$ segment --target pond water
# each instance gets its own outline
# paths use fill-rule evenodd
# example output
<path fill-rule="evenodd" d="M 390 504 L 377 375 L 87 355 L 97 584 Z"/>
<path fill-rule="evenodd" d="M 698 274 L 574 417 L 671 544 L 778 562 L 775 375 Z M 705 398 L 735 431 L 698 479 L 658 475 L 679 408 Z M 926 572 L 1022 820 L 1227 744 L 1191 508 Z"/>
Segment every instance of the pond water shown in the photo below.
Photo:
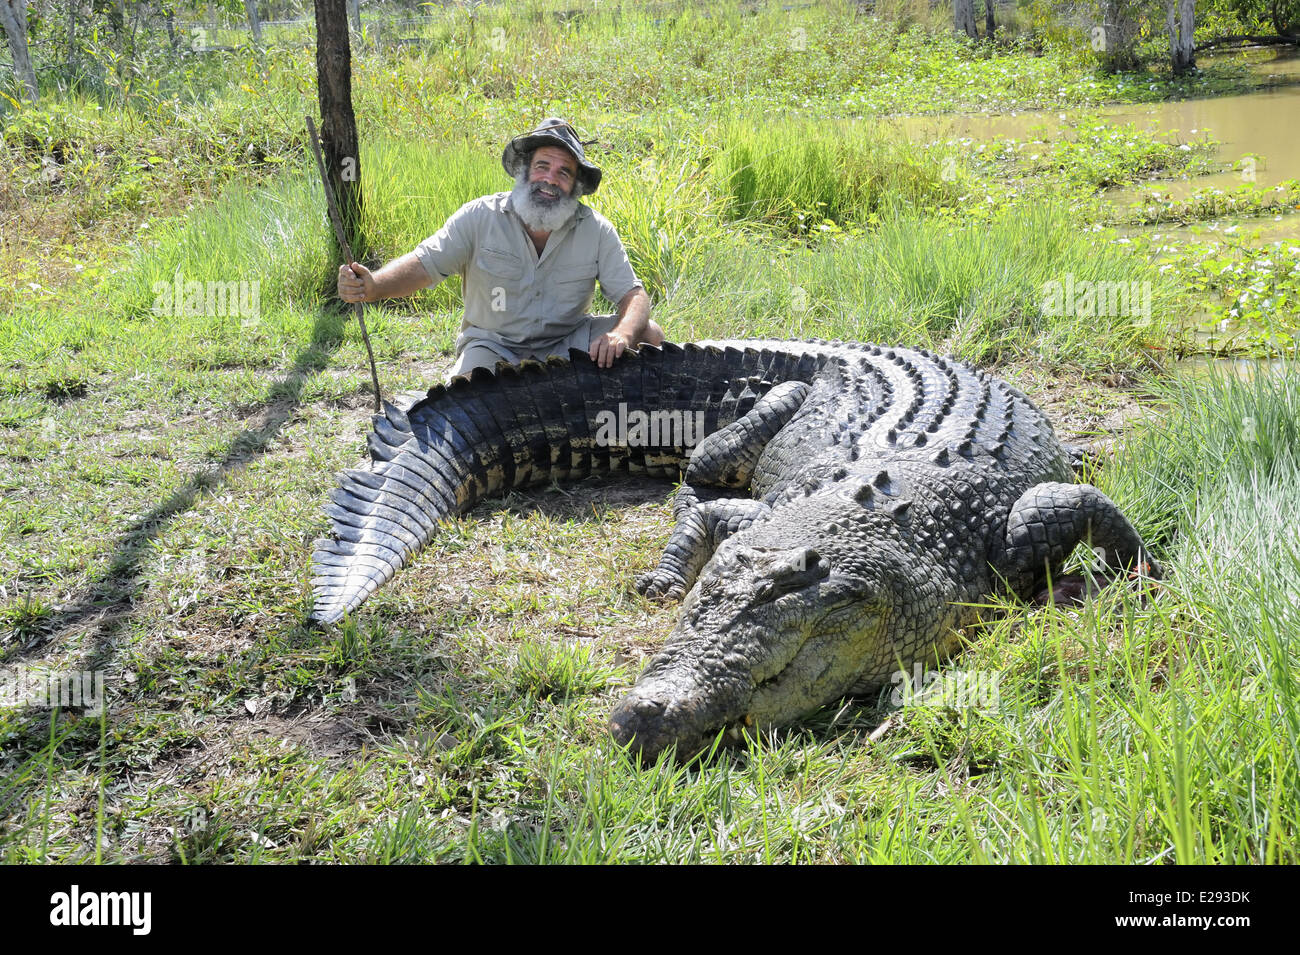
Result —
<path fill-rule="evenodd" d="M 1118 125 L 1128 123 L 1180 143 L 1210 138 L 1220 142 L 1216 157 L 1223 166 L 1239 165 L 1247 156 L 1258 157 L 1251 167 L 1180 180 L 1164 180 L 1109 190 L 1106 195 L 1117 205 L 1126 206 L 1151 193 L 1179 198 L 1203 188 L 1235 189 L 1247 180 L 1267 189 L 1287 179 L 1300 179 L 1300 55 L 1262 51 L 1249 66 L 1259 79 L 1271 85 L 1249 94 L 1138 105 L 1104 107 L 1095 112 Z M 888 122 L 915 143 L 965 138 L 986 142 L 1007 139 L 1026 140 L 1056 135 L 1067 113 L 1030 112 L 1004 115 L 893 116 Z M 1205 234 L 1186 233 L 1188 238 L 1210 240 L 1235 234 L 1223 231 L 1238 224 L 1238 231 L 1260 228 L 1259 242 L 1300 238 L 1300 215 L 1290 215 L 1274 220 L 1226 220 L 1212 229 L 1198 226 Z M 1155 231 L 1174 233 L 1185 231 L 1164 227 Z"/>
<path fill-rule="evenodd" d="M 1295 373 L 1296 367 L 1295 362 L 1279 358 L 1268 359 L 1252 358 L 1192 356 L 1175 362 L 1166 370 L 1185 376 L 1206 378 L 1211 376 L 1230 377 L 1248 381 L 1264 375 L 1284 376 Z"/>
<path fill-rule="evenodd" d="M 1126 107 L 1103 111 L 1116 122 L 1130 122 L 1141 129 L 1163 133 L 1180 141 L 1207 134 L 1221 143 L 1216 156 L 1223 163 L 1238 163 L 1249 155 L 1260 157 L 1253 170 L 1253 181 L 1265 189 L 1288 179 L 1300 179 L 1300 89 L 1300 58 L 1289 53 L 1252 65 L 1255 74 L 1282 85 L 1242 95 L 1154 104 L 1142 107 Z M 1183 197 L 1200 188 L 1213 187 L 1230 190 L 1243 183 L 1249 170 L 1235 170 L 1184 180 L 1160 182 L 1155 187 L 1162 193 Z M 1138 191 L 1128 187 L 1111 192 L 1117 202 L 1130 202 Z"/>
<path fill-rule="evenodd" d="M 1295 241 L 1300 240 L 1300 213 L 1256 218 L 1232 218 L 1181 226 L 1164 225 L 1135 227 L 1117 230 L 1123 235 L 1145 234 L 1164 242 L 1182 244 L 1190 242 L 1241 242 L 1253 246 L 1260 246 L 1279 241 L 1290 240 Z"/>

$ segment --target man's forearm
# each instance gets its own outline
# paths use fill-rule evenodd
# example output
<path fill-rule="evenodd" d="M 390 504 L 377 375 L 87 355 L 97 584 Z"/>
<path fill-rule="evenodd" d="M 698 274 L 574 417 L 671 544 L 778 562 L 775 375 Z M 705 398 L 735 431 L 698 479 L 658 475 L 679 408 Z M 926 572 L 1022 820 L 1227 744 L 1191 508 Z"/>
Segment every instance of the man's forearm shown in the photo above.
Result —
<path fill-rule="evenodd" d="M 625 295 L 618 305 L 617 316 L 618 320 L 615 330 L 625 335 L 629 342 L 634 343 L 642 339 L 649 324 L 650 308 L 650 298 L 644 290 L 638 286 Z"/>
<path fill-rule="evenodd" d="M 372 274 L 374 282 L 374 291 L 367 294 L 367 301 L 374 301 L 379 299 L 405 297 L 429 286 L 431 281 L 429 274 L 419 260 L 415 253 L 411 252 L 393 260 Z"/>

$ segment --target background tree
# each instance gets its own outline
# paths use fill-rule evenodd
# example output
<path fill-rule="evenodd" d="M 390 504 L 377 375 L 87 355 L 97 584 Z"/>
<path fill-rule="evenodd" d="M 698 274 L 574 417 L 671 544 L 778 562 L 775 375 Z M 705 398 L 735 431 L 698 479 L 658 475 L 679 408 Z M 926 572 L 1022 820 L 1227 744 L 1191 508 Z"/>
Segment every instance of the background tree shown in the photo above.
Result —
<path fill-rule="evenodd" d="M 254 43 L 260 45 L 262 41 L 262 27 L 257 8 L 256 0 L 243 0 L 247 18 L 253 35 Z"/>
<path fill-rule="evenodd" d="M 30 55 L 28 43 L 28 25 L 27 12 L 28 0 L 0 0 L 0 24 L 5 32 L 12 60 L 15 77 L 19 87 L 19 96 L 26 101 L 35 102 L 39 97 L 36 75 Z"/>
<path fill-rule="evenodd" d="M 1197 51 L 1227 45 L 1300 45 L 1300 0 L 1228 0 L 1226 6 L 1236 17 L 1245 32 L 1233 35 L 1214 37 L 1196 47 Z M 1270 28 L 1276 32 L 1271 35 L 1267 32 Z"/>
<path fill-rule="evenodd" d="M 1280 38 L 1296 37 L 1300 32 L 1300 0 L 1231 0 L 1228 6 L 1239 18 L 1244 27 L 1250 32 L 1256 33 L 1271 27 Z"/>
<path fill-rule="evenodd" d="M 1166 24 L 1170 39 L 1171 64 L 1174 74 L 1184 74 L 1195 67 L 1194 52 L 1195 0 L 1165 0 L 1166 10 Z"/>
<path fill-rule="evenodd" d="M 1140 65 L 1136 50 L 1137 42 L 1141 32 L 1140 21 L 1144 14 L 1141 0 L 1100 0 L 1099 7 L 1100 22 L 1092 31 L 1092 46 L 1103 69 L 1109 72 L 1117 72 L 1137 69 Z"/>
<path fill-rule="evenodd" d="M 360 260 L 366 253 L 362 224 L 361 175 L 358 138 L 351 89 L 351 59 L 348 27 L 347 0 L 314 0 L 317 43 L 318 98 L 321 120 L 322 151 L 327 173 L 339 202 L 344 231 L 355 255 Z"/>
<path fill-rule="evenodd" d="M 1280 36 L 1289 37 L 1300 39 L 1300 0 L 1269 0 L 1269 15 L 1274 28 Z"/>
<path fill-rule="evenodd" d="M 973 39 L 978 37 L 975 18 L 973 0 L 954 0 L 954 10 L 955 30 L 962 32 Z"/>

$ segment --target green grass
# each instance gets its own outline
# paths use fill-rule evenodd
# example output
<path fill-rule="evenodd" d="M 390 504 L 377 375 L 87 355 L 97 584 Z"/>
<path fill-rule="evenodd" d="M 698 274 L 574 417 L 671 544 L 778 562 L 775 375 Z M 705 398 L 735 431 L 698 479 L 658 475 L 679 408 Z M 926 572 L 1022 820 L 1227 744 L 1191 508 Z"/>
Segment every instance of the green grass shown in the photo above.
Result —
<path fill-rule="evenodd" d="M 592 647 L 588 645 L 565 645 L 557 647 L 541 641 L 524 641 L 516 647 L 513 661 L 507 670 L 495 670 L 494 675 L 524 695 L 547 700 L 587 694 L 603 689 L 606 684 L 617 681 L 617 673 L 594 658 Z"/>
<path fill-rule="evenodd" d="M 1076 612 L 1001 604 L 950 670 L 997 674 L 1001 703 L 990 712 L 852 700 L 761 740 L 723 741 L 702 761 L 639 766 L 610 743 L 608 712 L 671 627 L 678 609 L 636 598 L 630 583 L 665 543 L 669 487 L 632 482 L 547 488 L 491 503 L 448 525 L 418 561 L 339 629 L 307 628 L 309 557 L 335 471 L 357 464 L 369 424 L 369 372 L 356 328 L 328 304 L 335 271 L 317 183 L 301 152 L 300 115 L 312 106 L 310 50 L 284 37 L 265 52 L 176 65 L 143 57 L 66 101 L 4 116 L 5 147 L 29 181 L 6 195 L 35 215 L 0 289 L 0 667 L 102 671 L 110 699 L 106 717 L 33 705 L 0 707 L 0 860 L 19 861 L 261 861 L 1032 862 L 1297 861 L 1296 539 L 1297 374 L 1153 389 L 1160 417 L 1128 437 L 1097 479 L 1157 546 L 1167 574 L 1155 598 L 1115 589 Z M 1182 83 L 1154 77 L 1097 77 L 1071 47 L 976 49 L 952 36 L 827 10 L 739 12 L 730 8 L 657 18 L 646 11 L 569 23 L 448 15 L 415 51 L 366 47 L 355 61 L 368 235 L 377 260 L 407 252 L 468 198 L 507 188 L 500 143 L 541 116 L 561 111 L 584 128 L 607 175 L 592 204 L 615 222 L 672 338 L 815 335 L 927 345 L 1034 382 L 1052 398 L 1055 377 L 1075 398 L 1075 430 L 1118 396 L 1104 386 L 1183 346 L 1182 315 L 1225 296 L 1238 306 L 1242 337 L 1283 351 L 1291 248 L 1176 254 L 1106 232 L 1092 194 L 1107 184 L 1201 172 L 1208 154 L 1078 117 L 1063 135 L 1010 143 L 985 157 L 970 143 L 906 144 L 861 117 L 880 111 L 1078 106 L 1169 97 L 1243 82 L 1230 68 Z M 445 374 L 460 312 L 455 283 L 367 313 L 385 394 L 427 387 Z M 1048 315 L 1045 289 L 1069 276 L 1076 282 L 1151 282 L 1152 315 Z M 258 281 L 259 315 L 157 315 L 155 284 Z M 43 157 L 59 160 L 57 179 L 40 179 Z"/>
<path fill-rule="evenodd" d="M 904 149 L 875 131 L 857 124 L 833 124 L 811 121 L 775 123 L 757 130 L 737 124 L 727 129 L 710 168 L 713 190 L 724 197 L 727 218 L 777 224 L 797 235 L 828 222 L 838 227 L 877 220 L 882 213 L 949 206 L 956 197 L 954 184 L 945 180 L 938 164 L 914 150 Z"/>
<path fill-rule="evenodd" d="M 1157 393 L 1164 410 L 1159 425 L 1126 446 L 1126 454 L 1136 466 L 1107 476 L 1102 488 L 1135 515 L 1135 519 L 1160 541 L 1172 542 L 1189 533 L 1200 516 L 1199 501 L 1212 508 L 1229 481 L 1236 487 L 1253 477 L 1266 484 L 1288 473 L 1295 460 L 1294 449 L 1300 441 L 1300 399 L 1292 363 L 1284 363 L 1276 376 L 1263 367 L 1245 382 L 1219 373 L 1205 379 L 1175 380 L 1164 384 Z"/>
<path fill-rule="evenodd" d="M 1071 366 L 1094 371 L 1142 366 L 1144 345 L 1176 339 L 1173 286 L 1102 233 L 1080 234 L 1057 208 L 1049 207 L 997 215 L 991 222 L 963 224 L 905 216 L 887 218 L 867 235 L 831 235 L 813 248 L 794 247 L 776 254 L 760 241 L 736 241 L 727 253 L 701 260 L 701 269 L 686 276 L 663 308 L 673 330 L 684 326 L 690 335 L 725 336 L 789 335 L 919 343 L 984 363 L 1031 357 L 1049 366 Z M 1067 274 L 1082 282 L 1151 283 L 1152 314 L 1047 314 L 1048 282 L 1065 282 Z"/>

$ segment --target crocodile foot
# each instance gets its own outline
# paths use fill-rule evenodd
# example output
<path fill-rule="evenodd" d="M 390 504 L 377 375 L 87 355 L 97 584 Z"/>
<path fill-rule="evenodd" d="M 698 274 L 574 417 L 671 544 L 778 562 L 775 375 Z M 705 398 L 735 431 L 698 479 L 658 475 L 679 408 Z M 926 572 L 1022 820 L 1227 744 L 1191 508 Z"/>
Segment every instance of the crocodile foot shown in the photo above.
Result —
<path fill-rule="evenodd" d="M 674 600 L 679 600 L 683 598 L 687 590 L 685 582 L 679 575 L 659 569 L 655 569 L 639 576 L 634 584 L 638 593 L 649 598 L 662 598 Z"/>
<path fill-rule="evenodd" d="M 1035 606 L 1071 607 L 1079 605 L 1096 596 L 1103 590 L 1124 581 L 1139 585 L 1145 580 L 1148 587 L 1160 579 L 1160 568 L 1152 561 L 1148 561 L 1127 572 L 1097 572 L 1063 575 L 1053 580 L 1051 586 L 1039 589 L 1032 602 Z"/>

